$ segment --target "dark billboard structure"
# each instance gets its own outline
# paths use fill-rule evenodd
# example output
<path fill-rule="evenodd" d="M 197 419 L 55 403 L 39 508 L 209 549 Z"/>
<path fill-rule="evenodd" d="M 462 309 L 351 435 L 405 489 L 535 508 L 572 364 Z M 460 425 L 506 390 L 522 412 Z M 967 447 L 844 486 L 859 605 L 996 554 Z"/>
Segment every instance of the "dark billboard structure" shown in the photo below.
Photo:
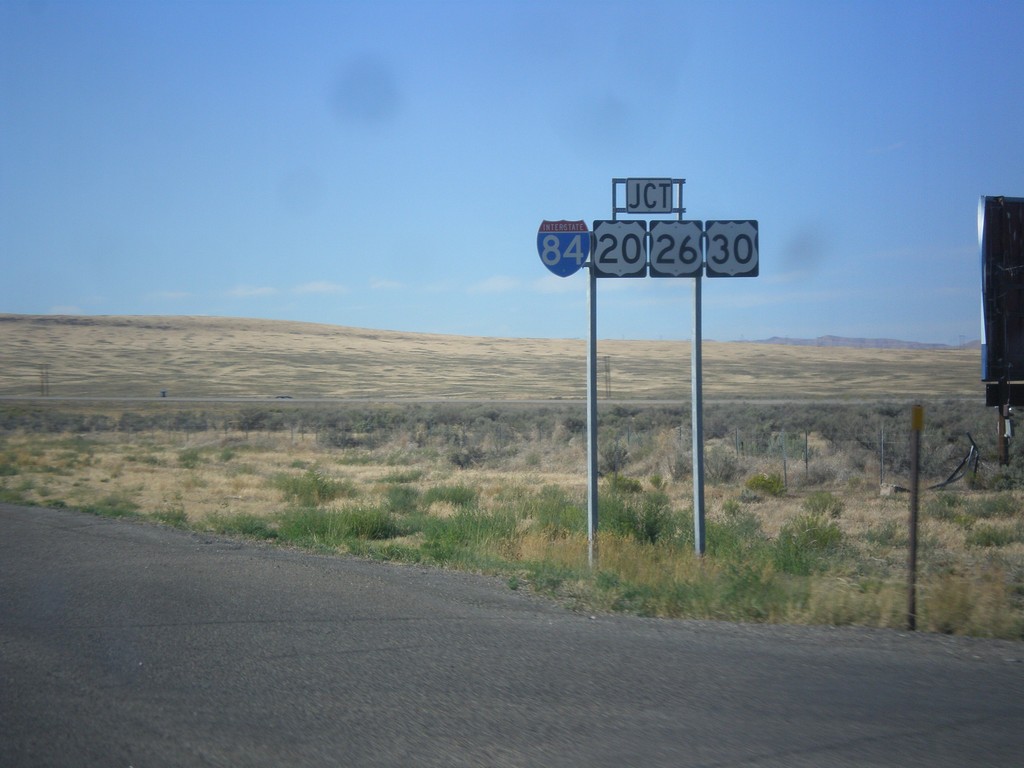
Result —
<path fill-rule="evenodd" d="M 1024 199 L 998 196 L 983 196 L 979 202 L 978 220 L 982 274 L 982 326 L 981 330 L 982 382 L 1006 384 L 1010 382 L 1024 382 Z M 1002 400 L 999 404 L 1016 404 Z M 1011 388 L 1003 387 L 1006 392 Z"/>
<path fill-rule="evenodd" d="M 978 221 L 982 275 L 981 379 L 986 383 L 986 405 L 998 408 L 998 463 L 1005 465 L 1009 463 L 1009 440 L 1013 437 L 1014 407 L 1024 405 L 1024 199 L 999 196 L 982 196 L 979 204 Z"/>

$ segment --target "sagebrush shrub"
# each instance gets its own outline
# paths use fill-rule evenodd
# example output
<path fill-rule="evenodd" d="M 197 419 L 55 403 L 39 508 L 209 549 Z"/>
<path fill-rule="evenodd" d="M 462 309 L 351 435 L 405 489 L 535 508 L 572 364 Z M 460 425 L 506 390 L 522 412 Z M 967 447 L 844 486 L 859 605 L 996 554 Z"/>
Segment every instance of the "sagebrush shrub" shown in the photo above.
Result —
<path fill-rule="evenodd" d="M 804 500 L 802 504 L 803 509 L 809 514 L 826 516 L 832 518 L 839 518 L 845 506 L 843 501 L 828 491 L 815 491 L 808 495 Z"/>
<path fill-rule="evenodd" d="M 704 462 L 705 477 L 708 482 L 716 484 L 725 484 L 734 481 L 740 470 L 739 461 L 734 452 L 716 445 L 705 451 Z"/>
<path fill-rule="evenodd" d="M 599 447 L 600 468 L 602 472 L 615 474 L 619 473 L 625 466 L 629 457 L 629 453 L 628 448 L 617 439 L 616 440 L 607 442 L 603 445 Z"/>
<path fill-rule="evenodd" d="M 198 449 L 192 448 L 181 451 L 178 456 L 179 465 L 188 469 L 194 469 L 199 465 L 201 457 Z"/>
<path fill-rule="evenodd" d="M 771 496 L 781 496 L 787 491 L 782 476 L 777 473 L 766 473 L 762 472 L 748 479 L 745 484 L 747 488 L 753 491 L 764 493 Z"/>
<path fill-rule="evenodd" d="M 608 490 L 613 493 L 626 494 L 638 494 L 642 492 L 643 488 L 642 484 L 639 480 L 615 473 L 608 477 L 606 484 Z"/>

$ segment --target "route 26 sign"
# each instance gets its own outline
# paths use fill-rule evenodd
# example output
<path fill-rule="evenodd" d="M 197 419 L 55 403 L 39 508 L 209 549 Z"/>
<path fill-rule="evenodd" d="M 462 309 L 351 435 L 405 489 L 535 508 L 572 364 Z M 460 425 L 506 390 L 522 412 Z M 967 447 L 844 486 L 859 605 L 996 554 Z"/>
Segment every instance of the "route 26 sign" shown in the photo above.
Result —
<path fill-rule="evenodd" d="M 702 254 L 703 224 L 699 221 L 684 221 L 669 220 L 650 222 L 650 268 L 652 277 L 696 277 L 701 274 L 703 262 Z"/>

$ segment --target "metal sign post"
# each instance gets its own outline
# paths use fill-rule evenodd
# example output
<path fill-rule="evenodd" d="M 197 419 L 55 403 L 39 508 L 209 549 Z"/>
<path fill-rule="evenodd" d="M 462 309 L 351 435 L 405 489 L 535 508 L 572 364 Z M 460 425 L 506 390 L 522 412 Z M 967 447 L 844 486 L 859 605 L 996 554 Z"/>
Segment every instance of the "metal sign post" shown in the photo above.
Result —
<path fill-rule="evenodd" d="M 697 555 L 703 555 L 706 547 L 704 493 L 704 451 L 703 428 L 702 371 L 702 309 L 701 305 L 702 277 L 698 274 L 693 281 L 693 322 L 691 346 L 691 415 L 692 437 L 692 465 L 694 517 L 694 545 Z"/>
<path fill-rule="evenodd" d="M 598 514 L 598 481 L 599 477 L 598 456 L 597 377 L 597 275 L 592 263 L 588 271 L 588 299 L 589 325 L 587 355 L 587 427 L 588 505 L 588 564 L 593 569 L 597 548 Z"/>
<path fill-rule="evenodd" d="M 705 552 L 704 465 L 702 374 L 702 277 L 753 277 L 759 274 L 758 222 L 753 220 L 683 221 L 683 178 L 616 178 L 612 180 L 612 220 L 596 220 L 589 232 L 584 221 L 542 221 L 536 244 L 541 260 L 552 273 L 564 278 L 588 266 L 587 424 L 588 502 L 588 560 L 592 568 L 597 558 L 598 511 L 597 314 L 597 278 L 687 277 L 693 279 L 693 321 L 691 355 L 691 389 L 694 519 L 695 549 L 700 556 Z M 676 214 L 676 219 L 645 221 L 633 219 L 620 220 L 617 215 Z M 625 186 L 626 206 L 618 206 L 618 185 Z"/>

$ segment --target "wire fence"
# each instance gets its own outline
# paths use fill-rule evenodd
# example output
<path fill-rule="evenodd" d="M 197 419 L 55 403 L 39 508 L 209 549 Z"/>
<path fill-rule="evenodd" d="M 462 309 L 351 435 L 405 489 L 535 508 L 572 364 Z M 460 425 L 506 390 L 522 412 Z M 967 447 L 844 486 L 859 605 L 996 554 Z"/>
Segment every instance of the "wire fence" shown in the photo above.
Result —
<path fill-rule="evenodd" d="M 889 432 L 880 427 L 873 431 L 865 431 L 855 434 L 834 434 L 826 438 L 810 431 L 746 431 L 738 429 L 716 443 L 716 451 L 730 451 L 740 464 L 758 463 L 772 467 L 781 474 L 785 483 L 809 483 L 822 480 L 821 475 L 860 474 L 869 480 L 877 480 L 879 485 L 898 485 L 905 481 L 910 472 L 911 444 L 909 433 Z M 929 436 L 923 432 L 921 440 L 921 471 L 928 477 L 952 482 L 980 469 L 984 458 L 981 450 L 969 433 L 964 433 L 961 440 L 952 440 L 945 436 Z"/>

